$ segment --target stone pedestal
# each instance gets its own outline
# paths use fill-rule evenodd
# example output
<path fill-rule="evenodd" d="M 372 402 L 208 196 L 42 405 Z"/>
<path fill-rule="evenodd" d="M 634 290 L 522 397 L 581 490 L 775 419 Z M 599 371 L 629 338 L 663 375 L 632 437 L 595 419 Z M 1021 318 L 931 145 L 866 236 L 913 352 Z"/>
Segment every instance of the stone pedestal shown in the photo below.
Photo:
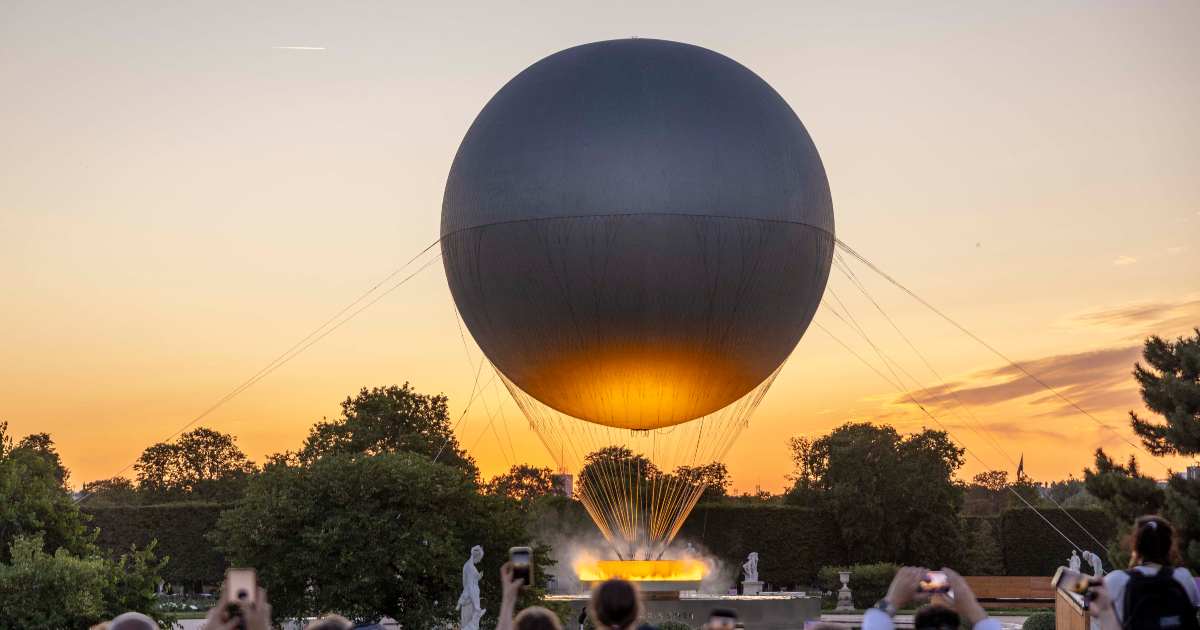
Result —
<path fill-rule="evenodd" d="M 837 605 L 834 611 L 853 611 L 854 607 L 851 590 L 848 586 L 850 576 L 850 572 L 839 572 L 839 578 L 842 585 L 838 592 Z"/>
<path fill-rule="evenodd" d="M 743 583 L 743 595 L 749 596 L 760 595 L 762 592 L 763 581 L 756 581 L 746 580 Z"/>

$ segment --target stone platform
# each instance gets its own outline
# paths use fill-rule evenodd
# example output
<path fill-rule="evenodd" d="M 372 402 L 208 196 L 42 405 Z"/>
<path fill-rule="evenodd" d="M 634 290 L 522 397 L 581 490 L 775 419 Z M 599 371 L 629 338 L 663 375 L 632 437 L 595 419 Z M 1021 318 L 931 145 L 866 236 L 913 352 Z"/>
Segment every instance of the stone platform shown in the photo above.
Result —
<path fill-rule="evenodd" d="M 710 612 L 717 608 L 734 609 L 746 627 L 758 630 L 794 630 L 803 628 L 805 622 L 821 618 L 821 598 L 794 594 L 765 594 L 753 596 L 684 594 L 678 599 L 648 599 L 644 601 L 645 612 L 644 621 L 655 625 L 671 620 L 682 622 L 692 627 L 699 627 L 707 621 Z M 573 618 L 577 618 L 587 603 L 587 595 L 550 595 L 547 599 L 566 603 L 571 606 Z"/>

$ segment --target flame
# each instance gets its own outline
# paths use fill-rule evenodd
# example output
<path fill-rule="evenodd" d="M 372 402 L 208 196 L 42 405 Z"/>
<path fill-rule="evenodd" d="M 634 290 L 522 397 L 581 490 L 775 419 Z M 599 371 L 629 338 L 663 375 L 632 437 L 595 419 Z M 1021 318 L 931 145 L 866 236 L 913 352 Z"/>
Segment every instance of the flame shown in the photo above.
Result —
<path fill-rule="evenodd" d="M 702 580 L 706 572 L 706 566 L 704 562 L 694 559 L 654 560 L 593 560 L 589 558 L 581 558 L 574 563 L 574 569 L 580 581 L 587 582 L 601 581 L 613 578 L 618 578 L 634 581 L 678 581 L 682 582 Z"/>

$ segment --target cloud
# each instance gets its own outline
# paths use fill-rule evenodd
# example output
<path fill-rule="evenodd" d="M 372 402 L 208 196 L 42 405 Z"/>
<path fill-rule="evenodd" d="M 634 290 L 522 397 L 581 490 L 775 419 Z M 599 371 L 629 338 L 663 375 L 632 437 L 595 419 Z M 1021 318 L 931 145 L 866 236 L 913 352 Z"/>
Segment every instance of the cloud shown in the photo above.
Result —
<path fill-rule="evenodd" d="M 1137 262 L 1137 258 L 1124 255 L 1122 255 L 1113 260 L 1113 265 L 1118 266 L 1125 266 L 1134 264 Z"/>
<path fill-rule="evenodd" d="M 1133 365 L 1140 357 L 1141 346 L 1133 345 L 1107 348 L 1085 352 L 1055 355 L 1019 362 L 1021 367 L 1064 396 L 1090 412 L 1137 405 L 1139 400 L 1135 384 L 1130 375 Z M 909 392 L 894 400 L 893 404 L 906 404 L 910 395 L 926 406 L 951 407 L 959 405 L 974 406 L 988 406 L 1019 401 L 1033 408 L 1025 410 L 1021 415 L 1068 415 L 1077 412 L 1067 403 L 1012 364 L 976 371 L 965 379 L 931 388 Z"/>
<path fill-rule="evenodd" d="M 1069 327 L 1082 326 L 1100 327 L 1127 331 L 1126 339 L 1141 339 L 1153 334 L 1169 337 L 1185 334 L 1200 323 L 1200 297 L 1192 295 L 1173 301 L 1147 302 L 1131 303 L 1110 307 L 1105 307 L 1077 314 L 1069 318 L 1065 324 Z"/>

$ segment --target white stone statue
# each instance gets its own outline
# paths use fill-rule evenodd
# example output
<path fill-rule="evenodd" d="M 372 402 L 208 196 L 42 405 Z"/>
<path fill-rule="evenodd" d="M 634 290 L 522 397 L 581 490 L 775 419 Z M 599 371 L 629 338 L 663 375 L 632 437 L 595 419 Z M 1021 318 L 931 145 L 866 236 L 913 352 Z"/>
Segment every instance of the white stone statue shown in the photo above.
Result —
<path fill-rule="evenodd" d="M 750 552 L 746 561 L 742 566 L 743 571 L 745 576 L 744 581 L 751 582 L 755 582 L 759 581 L 758 570 L 758 556 L 757 552 Z"/>
<path fill-rule="evenodd" d="M 469 559 L 463 564 L 462 575 L 463 590 L 456 605 L 460 610 L 460 630 L 479 630 L 480 621 L 485 611 L 481 606 L 479 584 L 481 576 L 475 565 L 479 563 L 483 556 L 483 548 L 477 545 L 471 548 Z"/>
<path fill-rule="evenodd" d="M 1104 577 L 1105 573 L 1103 567 L 1101 558 L 1096 554 L 1090 551 L 1084 551 L 1082 555 L 1083 559 L 1088 562 L 1092 569 L 1092 575 L 1095 577 L 1100 578 Z"/>
<path fill-rule="evenodd" d="M 1079 571 L 1081 566 L 1081 559 L 1076 550 L 1072 550 L 1068 565 L 1071 570 L 1075 571 Z"/>

